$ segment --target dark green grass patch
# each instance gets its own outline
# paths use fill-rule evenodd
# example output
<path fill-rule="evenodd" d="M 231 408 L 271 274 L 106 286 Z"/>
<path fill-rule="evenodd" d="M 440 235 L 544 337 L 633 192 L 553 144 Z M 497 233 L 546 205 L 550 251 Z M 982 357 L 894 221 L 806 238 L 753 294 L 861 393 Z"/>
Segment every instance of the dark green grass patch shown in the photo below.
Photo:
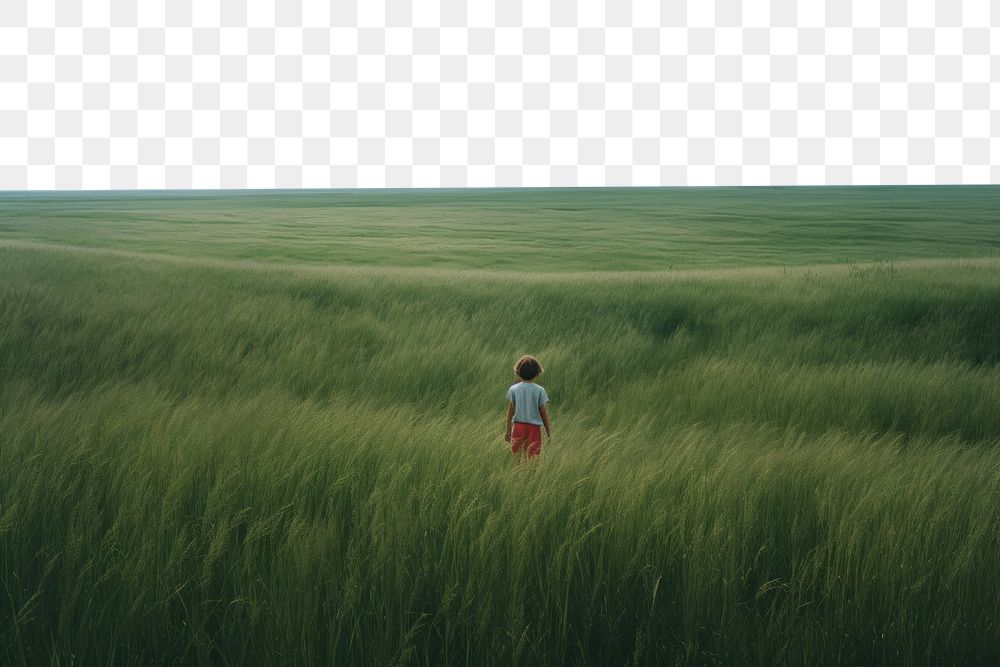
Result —
<path fill-rule="evenodd" d="M 913 188 L 755 188 L 246 193 L 0 193 L 0 663 L 164 664 L 785 664 L 998 663 L 1000 509 L 1000 260 L 996 260 L 1000 187 Z M 513 359 L 526 351 L 541 357 L 556 435 L 537 462 L 515 462 L 500 435 Z"/>
<path fill-rule="evenodd" d="M 293 268 L 4 246 L 0 251 L 0 551 L 5 602 L 0 608 L 0 654 L 6 662 L 553 664 L 996 662 L 1000 581 L 990 573 L 1000 556 L 1000 469 L 997 464 L 1000 391 L 994 314 L 1000 311 L 1000 262 L 978 261 L 651 275 L 602 276 Z M 541 356 L 556 434 L 533 464 L 512 461 L 502 441 L 503 396 L 516 355 L 528 351 Z"/>

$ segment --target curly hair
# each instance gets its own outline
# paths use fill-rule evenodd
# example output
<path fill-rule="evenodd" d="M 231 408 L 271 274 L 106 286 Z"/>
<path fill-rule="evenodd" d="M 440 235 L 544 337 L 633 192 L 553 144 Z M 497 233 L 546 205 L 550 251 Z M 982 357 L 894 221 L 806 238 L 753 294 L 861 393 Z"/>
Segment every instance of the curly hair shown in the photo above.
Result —
<path fill-rule="evenodd" d="M 542 373 L 544 369 L 538 360 L 533 355 L 524 355 L 515 363 L 514 368 L 515 373 L 523 380 L 532 380 Z"/>

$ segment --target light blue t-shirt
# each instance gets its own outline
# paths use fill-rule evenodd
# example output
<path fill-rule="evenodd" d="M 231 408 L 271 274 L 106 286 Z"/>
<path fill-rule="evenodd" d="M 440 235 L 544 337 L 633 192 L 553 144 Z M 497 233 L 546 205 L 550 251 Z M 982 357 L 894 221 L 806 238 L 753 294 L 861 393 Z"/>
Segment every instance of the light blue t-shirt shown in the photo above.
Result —
<path fill-rule="evenodd" d="M 538 425 L 544 424 L 539 413 L 539 408 L 546 404 L 549 400 L 543 387 L 534 383 L 520 382 L 511 386 L 507 393 L 507 400 L 514 402 L 515 410 L 513 421 Z"/>

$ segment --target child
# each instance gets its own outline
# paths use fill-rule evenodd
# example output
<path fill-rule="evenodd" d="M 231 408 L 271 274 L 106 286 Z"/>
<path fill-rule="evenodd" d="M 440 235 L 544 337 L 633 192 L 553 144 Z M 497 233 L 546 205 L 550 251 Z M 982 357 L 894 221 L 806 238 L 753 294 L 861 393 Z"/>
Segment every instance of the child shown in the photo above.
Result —
<path fill-rule="evenodd" d="M 551 429 L 545 405 L 549 400 L 543 387 L 533 381 L 543 372 L 543 368 L 536 358 L 530 355 L 525 355 L 520 358 L 514 366 L 514 371 L 522 381 L 511 386 L 507 392 L 508 408 L 505 426 L 505 440 L 511 444 L 511 449 L 513 453 L 525 452 L 529 458 L 537 456 L 541 448 L 541 427 L 544 423 L 547 438 L 551 439 Z"/>

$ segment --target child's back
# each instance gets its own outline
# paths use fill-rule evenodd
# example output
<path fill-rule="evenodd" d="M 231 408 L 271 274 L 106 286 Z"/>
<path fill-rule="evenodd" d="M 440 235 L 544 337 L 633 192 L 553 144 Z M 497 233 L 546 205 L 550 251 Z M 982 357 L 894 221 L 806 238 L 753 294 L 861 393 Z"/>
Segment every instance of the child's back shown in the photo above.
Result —
<path fill-rule="evenodd" d="M 515 373 L 522 381 L 511 386 L 507 391 L 508 409 L 505 430 L 505 440 L 511 443 L 511 448 L 514 453 L 525 451 L 530 458 L 540 453 L 541 443 L 541 425 L 545 427 L 546 433 L 551 439 L 551 432 L 546 405 L 549 400 L 544 388 L 533 381 L 543 370 L 540 363 L 533 356 L 525 355 L 514 366 Z"/>
<path fill-rule="evenodd" d="M 507 399 L 514 403 L 515 411 L 512 421 L 541 426 L 543 422 L 539 410 L 548 400 L 547 394 L 542 386 L 535 383 L 522 381 L 511 386 L 507 393 Z"/>

